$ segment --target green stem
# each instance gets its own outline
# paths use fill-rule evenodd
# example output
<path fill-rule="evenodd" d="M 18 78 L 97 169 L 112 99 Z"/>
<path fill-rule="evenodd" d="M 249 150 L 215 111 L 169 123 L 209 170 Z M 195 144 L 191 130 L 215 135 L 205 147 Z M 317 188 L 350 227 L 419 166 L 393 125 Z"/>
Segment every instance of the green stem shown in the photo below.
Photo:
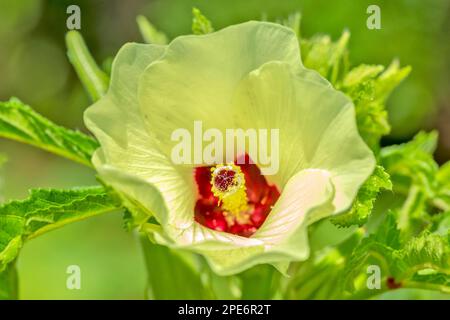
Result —
<path fill-rule="evenodd" d="M 82 35 L 77 31 L 73 30 L 66 33 L 66 43 L 68 51 L 68 57 L 85 88 L 93 101 L 96 101 L 102 97 L 107 91 L 109 84 L 109 76 L 99 68 L 89 51 L 84 41 Z"/>
<path fill-rule="evenodd" d="M 195 258 L 191 253 L 173 249 L 157 244 L 151 242 L 146 234 L 140 234 L 141 245 L 145 259 L 148 279 L 147 286 L 146 297 L 151 299 L 162 300 L 172 299 L 183 300 L 191 300 L 206 299 L 210 298 L 209 291 L 205 289 L 196 262 Z"/>
<path fill-rule="evenodd" d="M 18 299 L 18 280 L 16 267 L 15 262 L 11 262 L 4 271 L 0 272 L 0 300 L 14 300 Z"/>
<path fill-rule="evenodd" d="M 418 205 L 418 203 L 423 199 L 421 191 L 417 186 L 413 185 L 412 185 L 409 191 L 407 198 L 400 211 L 399 215 L 398 226 L 401 230 L 405 230 L 408 229 L 410 222 L 410 216 L 411 214 Z"/>
<path fill-rule="evenodd" d="M 242 281 L 242 295 L 241 299 L 246 300 L 262 299 L 264 300 L 268 299 L 272 299 L 280 280 L 280 274 L 272 266 L 268 265 L 258 265 L 244 272 L 239 275 Z"/>
<path fill-rule="evenodd" d="M 442 211 L 446 211 L 450 209 L 450 207 L 444 202 L 439 199 L 427 199 L 427 205 L 428 205 L 438 210 Z M 410 189 L 414 187 L 414 189 L 418 187 L 413 185 L 409 186 L 410 185 L 404 185 L 396 184 L 394 194 L 404 196 L 408 198 L 410 195 Z"/>
<path fill-rule="evenodd" d="M 168 40 L 166 35 L 163 33 L 157 30 L 148 20 L 145 16 L 139 15 L 136 19 L 139 29 L 140 32 L 145 42 L 151 44 L 158 44 L 163 45 L 167 44 Z"/>
<path fill-rule="evenodd" d="M 335 62 L 335 63 L 332 68 L 330 80 L 334 85 L 337 81 L 339 75 L 339 71 L 342 58 L 343 54 L 344 55 L 347 44 L 350 37 L 350 33 L 348 31 L 344 31 L 344 32 L 338 41 L 334 54 L 333 58 L 332 58 Z"/>
<path fill-rule="evenodd" d="M 438 291 L 446 293 L 450 293 L 450 290 L 448 286 L 424 282 L 420 282 L 410 281 L 403 281 L 402 286 L 404 288 L 418 289 L 431 290 Z"/>

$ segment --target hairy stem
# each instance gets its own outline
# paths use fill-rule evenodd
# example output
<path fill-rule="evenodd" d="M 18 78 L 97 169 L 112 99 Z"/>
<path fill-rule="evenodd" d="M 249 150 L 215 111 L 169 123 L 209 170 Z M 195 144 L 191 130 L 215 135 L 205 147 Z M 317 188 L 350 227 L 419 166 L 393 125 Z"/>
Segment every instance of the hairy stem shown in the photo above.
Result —
<path fill-rule="evenodd" d="M 85 88 L 93 101 L 96 101 L 102 97 L 107 91 L 109 84 L 109 78 L 107 74 L 99 68 L 89 51 L 80 33 L 73 30 L 66 33 L 66 43 L 68 51 L 68 57 Z"/>

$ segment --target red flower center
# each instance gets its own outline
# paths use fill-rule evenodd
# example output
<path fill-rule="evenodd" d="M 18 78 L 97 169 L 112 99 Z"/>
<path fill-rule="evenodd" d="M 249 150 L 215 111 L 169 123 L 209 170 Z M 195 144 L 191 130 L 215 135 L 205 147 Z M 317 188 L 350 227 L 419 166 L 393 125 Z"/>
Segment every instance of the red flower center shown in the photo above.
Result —
<path fill-rule="evenodd" d="M 280 193 L 275 185 L 269 184 L 261 172 L 257 165 L 252 163 L 246 154 L 243 162 L 236 160 L 234 166 L 240 168 L 239 172 L 233 169 L 232 165 L 216 167 L 198 167 L 194 169 L 195 177 L 198 188 L 198 199 L 195 206 L 195 220 L 199 223 L 214 230 L 230 233 L 246 237 L 250 237 L 263 223 L 280 195 Z M 238 189 L 241 182 L 237 183 L 237 179 L 241 174 L 245 181 L 241 192 L 245 192 L 246 198 L 246 206 L 236 206 L 243 209 L 239 212 L 231 212 L 226 204 L 217 197 L 217 192 L 222 192 L 226 193 L 233 188 Z"/>

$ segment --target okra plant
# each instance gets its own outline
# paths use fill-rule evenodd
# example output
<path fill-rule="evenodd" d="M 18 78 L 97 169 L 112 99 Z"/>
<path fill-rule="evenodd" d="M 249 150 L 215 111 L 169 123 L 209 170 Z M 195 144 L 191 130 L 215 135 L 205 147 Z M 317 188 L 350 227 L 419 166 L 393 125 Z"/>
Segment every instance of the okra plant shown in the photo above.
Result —
<path fill-rule="evenodd" d="M 450 294 L 450 162 L 439 167 L 433 158 L 438 136 L 436 132 L 420 132 L 408 143 L 382 147 L 380 141 L 390 130 L 385 104 L 390 94 L 411 70 L 395 60 L 388 66 L 365 64 L 352 66 L 347 46 L 350 36 L 346 30 L 336 42 L 325 34 L 306 39 L 300 35 L 300 17 L 298 13 L 277 22 L 251 21 L 217 30 L 199 10 L 193 9 L 192 35 L 179 36 L 171 41 L 142 15 L 136 19 L 145 43 L 127 43 L 117 52 L 110 72 L 98 67 L 79 31 L 69 31 L 66 36 L 68 57 L 93 103 L 84 113 L 84 122 L 91 135 L 59 126 L 40 115 L 24 102 L 26 97 L 0 102 L 0 136 L 32 145 L 91 168 L 99 185 L 75 187 L 71 189 L 32 189 L 27 199 L 10 201 L 0 206 L 0 299 L 18 299 L 16 261 L 24 243 L 44 233 L 74 222 L 121 209 L 126 229 L 139 235 L 147 265 L 148 289 L 142 297 L 154 299 L 353 299 L 376 298 L 385 292 L 405 288 L 428 289 Z M 233 143 L 237 133 L 244 133 L 249 143 L 240 148 Z M 249 142 L 255 134 L 256 147 Z"/>

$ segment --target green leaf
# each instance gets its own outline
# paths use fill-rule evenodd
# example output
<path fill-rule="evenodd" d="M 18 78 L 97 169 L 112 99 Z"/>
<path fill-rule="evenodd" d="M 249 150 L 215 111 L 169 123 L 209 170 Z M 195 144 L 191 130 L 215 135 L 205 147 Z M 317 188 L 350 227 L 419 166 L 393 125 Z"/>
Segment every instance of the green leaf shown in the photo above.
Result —
<path fill-rule="evenodd" d="M 410 72 L 410 67 L 406 67 L 401 69 L 399 67 L 398 61 L 394 61 L 385 71 L 382 65 L 359 65 L 348 72 L 337 86 L 349 96 L 351 97 L 355 105 L 356 117 L 359 131 L 363 138 L 374 151 L 378 151 L 380 138 L 390 132 L 390 128 L 385 105 L 386 100 L 392 91 Z"/>
<path fill-rule="evenodd" d="M 401 233 L 397 225 L 397 220 L 395 215 L 393 212 L 389 212 L 384 219 L 383 223 L 377 228 L 376 232 L 369 236 L 370 240 L 368 241 L 373 241 L 387 246 L 391 248 L 396 250 L 401 248 Z"/>
<path fill-rule="evenodd" d="M 297 299 L 301 300 L 320 299 L 346 299 L 350 295 L 342 289 L 340 282 L 342 278 L 346 260 L 351 251 L 360 240 L 362 236 L 361 232 L 357 231 L 337 246 L 328 246 L 313 252 L 311 256 L 307 261 L 299 263 L 293 263 L 291 267 L 291 275 L 287 280 L 287 284 L 284 296 L 285 299 Z"/>
<path fill-rule="evenodd" d="M 92 167 L 90 159 L 93 153 L 99 144 L 92 138 L 80 132 L 67 129 L 57 125 L 35 112 L 32 108 L 15 98 L 13 98 L 5 102 L 0 102 L 0 137 L 7 138 L 30 144 L 56 154 Z"/>
<path fill-rule="evenodd" d="M 437 174 L 436 178 L 439 183 L 443 185 L 450 186 L 450 161 L 442 165 Z"/>
<path fill-rule="evenodd" d="M 359 246 L 355 250 L 346 263 L 342 279 L 344 289 L 352 293 L 358 290 L 355 285 L 360 274 L 364 272 L 364 267 L 368 265 L 375 265 L 379 266 L 381 265 L 386 269 L 386 261 L 379 257 L 384 257 L 385 260 L 391 261 L 389 260 L 393 253 L 393 249 L 381 243 L 374 241 L 371 237 L 363 240 Z"/>
<path fill-rule="evenodd" d="M 388 122 L 388 115 L 383 104 L 375 102 L 363 102 L 356 105 L 356 118 L 359 131 L 363 139 L 374 152 L 379 152 L 379 144 L 381 137 L 387 135 L 390 131 L 390 126 Z M 370 87 L 369 83 L 367 86 Z"/>
<path fill-rule="evenodd" d="M 450 211 L 448 211 L 438 214 L 432 216 L 432 224 L 433 224 L 430 229 L 433 233 L 439 234 L 443 236 L 448 234 L 450 231 Z"/>
<path fill-rule="evenodd" d="M 103 187 L 88 187 L 65 190 L 49 189 L 35 189 L 30 191 L 30 196 L 26 200 L 9 202 L 0 206 L 0 271 L 16 258 L 24 241 L 69 223 L 77 221 L 93 216 L 108 212 L 120 207 L 120 205 L 115 198 L 110 195 Z"/>
<path fill-rule="evenodd" d="M 317 35 L 310 39 L 300 39 L 302 59 L 306 67 L 316 70 L 318 72 L 332 83 L 335 84 L 341 74 L 346 73 L 346 70 L 348 62 L 348 53 L 347 46 L 350 35 L 349 31 L 344 31 L 340 38 L 334 43 L 328 35 Z"/>
<path fill-rule="evenodd" d="M 171 249 L 165 246 L 152 243 L 146 235 L 141 235 L 141 242 L 147 267 L 148 283 L 148 298 L 158 300 L 167 300 L 171 299 L 184 300 L 206 299 L 210 297 L 208 292 L 203 285 L 196 265 L 195 256 L 187 252 Z"/>
<path fill-rule="evenodd" d="M 394 257 L 397 263 L 392 265 L 392 272 L 395 277 L 400 280 L 411 277 L 419 271 L 426 269 L 432 269 L 450 276 L 450 243 L 448 237 L 430 233 L 426 231 L 417 237 L 414 237 L 406 243 L 404 247 L 394 253 Z"/>
<path fill-rule="evenodd" d="M 384 70 L 384 66 L 380 65 L 369 65 L 361 64 L 348 72 L 345 76 L 342 82 L 342 86 L 345 88 L 353 88 L 360 84 L 364 82 L 375 78 Z"/>
<path fill-rule="evenodd" d="M 415 288 L 419 287 L 423 287 L 424 289 L 439 290 L 445 293 L 450 293 L 450 274 L 437 273 L 433 272 L 434 273 L 421 275 L 422 274 L 415 274 L 410 281 L 405 282 L 405 287 L 411 287 Z"/>
<path fill-rule="evenodd" d="M 410 158 L 415 156 L 421 153 L 429 155 L 433 154 L 437 146 L 438 134 L 436 131 L 426 132 L 420 131 L 422 132 L 417 133 L 411 141 L 402 144 L 389 146 L 384 148 L 382 154 L 383 158 L 394 156 L 398 156 L 402 158 Z"/>
<path fill-rule="evenodd" d="M 402 68 L 400 68 L 398 60 L 394 60 L 382 74 L 376 79 L 375 86 L 375 96 L 378 101 L 385 102 L 393 90 L 408 76 L 411 71 L 411 67 L 407 66 Z"/>
<path fill-rule="evenodd" d="M 362 226 L 367 220 L 373 208 L 376 199 L 381 190 L 392 190 L 392 184 L 390 180 L 390 176 L 386 172 L 382 166 L 376 166 L 375 170 L 365 183 L 362 186 L 358 192 L 357 196 L 353 203 L 351 208 L 348 212 L 331 219 L 331 222 L 342 227 L 347 227 L 354 225 Z"/>
<path fill-rule="evenodd" d="M 346 264 L 345 270 L 343 278 L 345 288 L 352 292 L 356 290 L 355 283 L 359 275 L 364 272 L 364 267 L 370 264 L 374 264 L 379 265 L 382 269 L 382 275 L 385 280 L 391 277 L 401 286 L 407 286 L 412 287 L 413 282 L 417 288 L 426 288 L 437 281 L 435 277 L 424 277 L 424 272 L 440 273 L 439 279 L 450 277 L 450 254 L 449 235 L 442 236 L 438 234 L 433 234 L 426 231 L 417 237 L 413 237 L 403 243 L 400 240 L 400 231 L 397 229 L 393 215 L 389 215 L 385 221 L 375 233 L 364 239 L 355 249 Z M 447 293 L 450 288 L 445 286 L 449 282 L 441 281 L 439 289 Z M 430 280 L 430 284 L 425 280 Z"/>
<path fill-rule="evenodd" d="M 378 152 L 380 147 L 379 143 L 382 136 L 387 135 L 390 131 L 385 103 L 389 95 L 411 71 L 411 67 L 400 68 L 396 59 L 386 69 L 380 65 L 368 65 L 364 64 L 357 66 L 349 71 L 348 44 L 350 34 L 345 30 L 338 40 L 334 41 L 327 35 L 317 35 L 309 39 L 300 38 L 302 60 L 305 66 L 317 71 L 339 89 L 351 97 L 355 105 L 357 124 L 361 136 L 373 151 Z M 299 35 L 300 16 L 294 16 L 286 21 L 278 22 L 290 27 Z"/>
<path fill-rule="evenodd" d="M 433 131 L 429 133 L 420 132 L 410 141 L 406 143 L 383 148 L 381 152 L 381 161 L 391 175 L 394 183 L 394 192 L 405 193 L 407 197 L 400 211 L 399 222 L 399 226 L 413 234 L 423 230 L 423 225 L 429 225 L 434 223 L 439 217 L 434 216 L 450 210 L 450 164 L 445 164 L 440 169 L 433 157 L 433 153 L 436 148 L 437 142 L 437 132 Z"/>
<path fill-rule="evenodd" d="M 72 30 L 67 32 L 66 37 L 67 55 L 75 70 L 78 76 L 92 100 L 92 101 L 96 101 L 102 97 L 107 92 L 109 85 L 109 78 L 107 74 L 99 68 L 86 45 L 82 36 L 78 31 Z"/>
<path fill-rule="evenodd" d="M 365 238 L 356 246 L 351 254 L 347 257 L 342 276 L 342 287 L 346 290 L 353 293 L 356 291 L 355 282 L 363 271 L 364 267 L 371 261 L 371 264 L 375 264 L 386 269 L 387 265 L 384 259 L 389 260 L 392 255 L 392 252 L 400 248 L 400 232 L 397 227 L 395 215 L 393 213 L 389 213 L 374 233 Z M 382 261 L 378 261 L 378 259 L 382 259 Z"/>
<path fill-rule="evenodd" d="M 145 16 L 139 15 L 136 19 L 140 32 L 145 42 L 151 44 L 157 44 L 164 45 L 168 43 L 168 39 L 166 35 L 162 32 L 158 31 L 149 21 Z"/>
<path fill-rule="evenodd" d="M 437 132 L 433 131 L 429 133 L 420 132 L 410 141 L 406 143 L 383 148 L 381 152 L 381 162 L 393 179 L 395 187 L 395 182 L 400 183 L 405 180 L 410 184 L 414 184 L 421 187 L 428 195 L 433 193 L 433 182 L 438 171 L 438 166 L 432 156 L 437 144 Z"/>
<path fill-rule="evenodd" d="M 214 30 L 211 23 L 201 12 L 198 8 L 193 8 L 192 11 L 193 16 L 192 25 L 192 30 L 193 34 L 199 35 L 206 34 L 213 32 Z"/>

